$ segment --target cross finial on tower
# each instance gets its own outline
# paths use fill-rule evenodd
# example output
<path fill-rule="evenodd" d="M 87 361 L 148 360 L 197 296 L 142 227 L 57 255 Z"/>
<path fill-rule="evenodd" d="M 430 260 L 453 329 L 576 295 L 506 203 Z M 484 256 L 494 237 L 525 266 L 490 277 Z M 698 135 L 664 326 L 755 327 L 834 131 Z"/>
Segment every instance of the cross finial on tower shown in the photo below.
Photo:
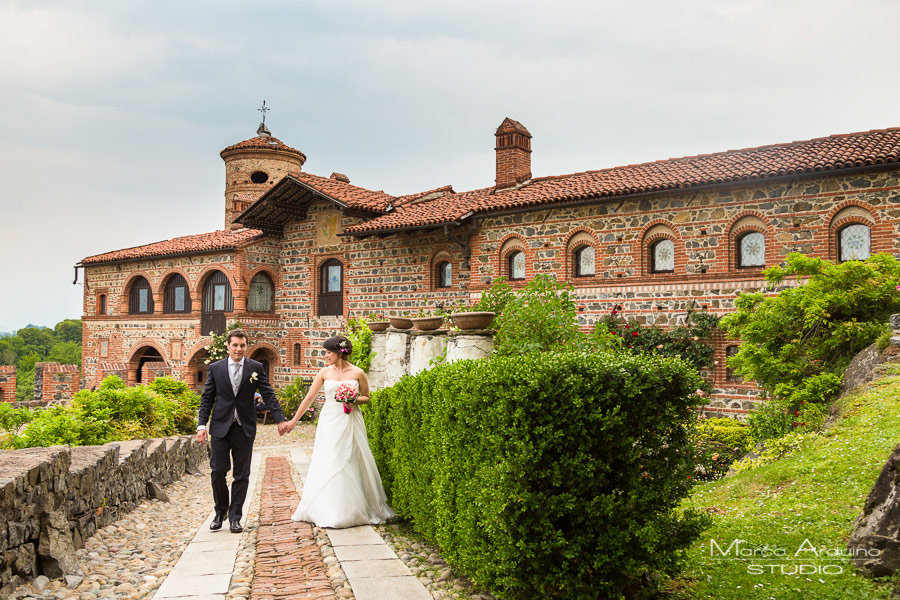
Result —
<path fill-rule="evenodd" d="M 258 111 L 262 112 L 262 122 L 257 130 L 257 136 L 271 136 L 271 132 L 269 130 L 265 125 L 265 119 L 266 113 L 269 109 L 266 105 L 265 99 L 263 101 L 262 106 Z"/>

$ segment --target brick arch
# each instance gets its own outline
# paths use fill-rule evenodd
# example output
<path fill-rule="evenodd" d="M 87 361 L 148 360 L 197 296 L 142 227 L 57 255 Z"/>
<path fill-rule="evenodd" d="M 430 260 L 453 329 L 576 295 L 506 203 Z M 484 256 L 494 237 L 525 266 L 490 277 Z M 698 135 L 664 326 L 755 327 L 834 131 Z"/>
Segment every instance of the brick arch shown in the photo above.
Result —
<path fill-rule="evenodd" d="M 127 385 L 134 385 L 138 383 L 138 373 L 141 367 L 141 358 L 143 358 L 143 352 L 148 348 L 154 348 L 159 354 L 163 362 L 167 367 L 172 365 L 163 346 L 157 341 L 146 338 L 143 338 L 134 343 L 129 351 L 127 362 L 128 372 L 128 378 Z M 139 382 L 143 384 L 148 382 Z"/>
<path fill-rule="evenodd" d="M 856 223 L 868 226 L 870 230 L 870 254 L 891 251 L 891 243 L 892 237 L 891 224 L 881 219 L 872 205 L 858 200 L 847 200 L 832 208 L 826 218 L 828 242 L 828 259 L 836 262 L 840 259 L 838 233 L 848 225 Z M 865 212 L 867 216 L 849 213 L 844 216 L 840 215 L 849 208 L 858 208 Z"/>
<path fill-rule="evenodd" d="M 643 226 L 638 236 L 640 242 L 639 251 L 641 276 L 670 276 L 679 274 L 679 266 L 684 267 L 686 250 L 680 233 L 673 223 L 665 219 L 654 219 Z M 649 253 L 652 244 L 662 239 L 669 239 L 673 241 L 674 263 L 674 273 L 652 273 L 650 269 L 651 265 Z"/>
<path fill-rule="evenodd" d="M 250 285 L 254 277 L 261 273 L 267 275 L 272 283 L 273 290 L 272 305 L 272 310 L 265 312 L 271 313 L 276 311 L 275 297 L 277 293 L 281 288 L 281 284 L 280 277 L 276 276 L 274 269 L 267 265 L 263 265 L 256 268 L 246 274 L 245 302 L 244 303 L 245 308 L 249 313 L 249 297 Z"/>
<path fill-rule="evenodd" d="M 188 285 L 188 291 L 190 292 L 192 287 L 191 280 L 186 271 L 178 267 L 172 267 L 167 270 L 160 276 L 158 284 L 156 288 L 157 293 L 161 296 L 164 294 L 166 285 L 168 281 L 173 275 L 178 274 L 183 276 Z"/>
<path fill-rule="evenodd" d="M 726 227 L 727 237 L 727 262 L 729 271 L 736 271 L 740 269 L 738 265 L 738 241 L 744 234 L 755 231 L 763 234 L 764 238 L 766 258 L 766 264 L 770 261 L 775 242 L 772 230 L 771 220 L 760 212 L 750 210 L 740 212 L 733 216 Z M 753 222 L 754 218 L 760 220 L 762 224 Z M 749 271 L 752 267 L 743 268 Z"/>
<path fill-rule="evenodd" d="M 426 279 L 427 288 L 433 291 L 448 291 L 452 289 L 452 283 L 456 280 L 457 268 L 458 264 L 454 260 L 453 254 L 446 247 L 442 247 L 435 250 L 432 254 L 428 262 L 428 273 Z M 445 261 L 451 263 L 451 288 L 445 288 L 438 287 L 439 279 L 436 272 L 436 268 L 439 263 Z"/>
<path fill-rule="evenodd" d="M 595 278 L 598 271 L 596 262 L 599 252 L 600 244 L 594 231 L 586 227 L 576 227 L 567 235 L 564 241 L 564 272 L 566 281 L 571 281 L 576 277 L 575 260 L 575 252 L 582 247 L 589 245 L 595 249 Z M 584 281 L 594 279 L 591 277 L 583 277 L 578 281 Z"/>
<path fill-rule="evenodd" d="M 280 272 L 268 265 L 262 265 L 252 270 L 247 273 L 247 280 L 248 284 L 258 273 L 264 273 L 269 276 L 275 287 L 278 288 L 281 284 Z"/>
<path fill-rule="evenodd" d="M 525 277 L 524 281 L 527 281 L 531 269 L 529 267 L 532 261 L 533 257 L 529 251 L 528 245 L 520 235 L 516 233 L 509 233 L 500 240 L 498 244 L 498 257 L 499 267 L 498 271 L 500 276 L 505 278 L 513 283 L 520 282 L 524 280 L 518 280 L 512 281 L 507 262 L 509 255 L 513 252 L 519 250 L 523 252 L 525 256 Z"/>
<path fill-rule="evenodd" d="M 232 290 L 232 294 L 238 288 L 236 279 L 227 267 L 223 263 L 210 264 L 202 270 L 196 278 L 194 286 L 191 291 L 201 296 L 205 280 L 215 271 L 221 271 L 227 278 Z"/>
<path fill-rule="evenodd" d="M 118 309 L 119 314 L 129 315 L 129 307 L 130 291 L 137 278 L 144 277 L 148 282 L 153 296 L 158 295 L 153 291 L 158 289 L 158 284 L 154 284 L 154 279 L 145 270 L 131 272 L 122 288 L 122 292 L 119 296 Z M 157 298 L 154 296 L 154 312 L 149 314 L 154 314 L 157 308 L 156 303 Z"/>
<path fill-rule="evenodd" d="M 270 378 L 272 377 L 271 369 L 275 367 L 282 367 L 282 362 L 280 352 L 278 348 L 268 342 L 261 341 L 256 343 L 245 352 L 247 356 L 257 360 L 259 359 L 253 358 L 254 353 L 261 350 L 268 351 L 271 356 L 266 358 L 271 358 L 270 363 L 270 371 L 268 374 Z"/>
<path fill-rule="evenodd" d="M 275 357 L 275 361 L 269 366 L 276 367 L 281 367 L 281 353 L 276 346 L 267 342 L 257 342 L 245 351 L 248 357 L 258 350 L 268 350 Z"/>
<path fill-rule="evenodd" d="M 185 354 L 187 358 L 184 364 L 182 373 L 186 383 L 198 392 L 202 392 L 204 387 L 208 370 L 208 366 L 202 362 L 202 354 L 206 352 L 205 346 L 211 343 L 211 338 L 207 337 L 202 339 L 194 344 Z M 198 382 L 197 373 L 201 375 Z"/>
<path fill-rule="evenodd" d="M 158 341 L 146 338 L 142 338 L 134 343 L 129 351 L 128 357 L 127 361 L 130 363 L 135 357 L 139 350 L 149 346 L 157 350 L 163 358 L 165 363 L 169 364 L 169 359 L 166 358 L 166 352 L 163 346 Z"/>

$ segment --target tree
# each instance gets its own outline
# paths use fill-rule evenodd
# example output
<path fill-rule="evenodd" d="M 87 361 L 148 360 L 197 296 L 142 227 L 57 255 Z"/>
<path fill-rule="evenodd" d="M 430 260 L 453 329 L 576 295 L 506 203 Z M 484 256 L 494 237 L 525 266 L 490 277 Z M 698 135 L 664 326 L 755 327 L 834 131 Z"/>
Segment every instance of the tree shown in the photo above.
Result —
<path fill-rule="evenodd" d="M 76 342 L 80 345 L 82 338 L 82 323 L 80 319 L 65 319 L 55 325 L 54 330 L 57 341 L 62 342 Z"/>
<path fill-rule="evenodd" d="M 67 342 L 58 343 L 52 347 L 47 359 L 48 361 L 57 362 L 64 364 L 72 364 L 81 365 L 82 349 L 80 343 L 73 341 L 65 341 Z"/>
<path fill-rule="evenodd" d="M 729 365 L 743 377 L 753 379 L 771 395 L 781 400 L 781 412 L 799 413 L 804 404 L 826 402 L 833 399 L 840 385 L 844 370 L 854 355 L 872 343 L 885 332 L 889 314 L 900 312 L 900 263 L 888 254 L 874 255 L 865 261 L 849 261 L 838 264 L 800 254 L 789 254 L 784 268 L 777 266 L 763 271 L 772 288 L 783 284 L 786 277 L 798 277 L 798 286 L 785 288 L 773 297 L 762 293 L 742 294 L 735 300 L 736 311 L 720 321 L 731 337 L 741 338 L 742 343 L 738 354 L 729 360 Z"/>
<path fill-rule="evenodd" d="M 50 350 L 56 341 L 54 331 L 47 328 L 27 327 L 17 331 L 16 336 L 22 339 L 24 352 L 19 353 L 20 358 L 25 353 L 35 352 L 44 358 L 49 355 Z"/>

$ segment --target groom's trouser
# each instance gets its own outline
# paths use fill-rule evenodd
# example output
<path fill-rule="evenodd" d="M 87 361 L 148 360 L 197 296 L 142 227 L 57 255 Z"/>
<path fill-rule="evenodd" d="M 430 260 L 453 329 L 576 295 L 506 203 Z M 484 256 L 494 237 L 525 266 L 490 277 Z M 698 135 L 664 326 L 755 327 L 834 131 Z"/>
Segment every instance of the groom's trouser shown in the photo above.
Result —
<path fill-rule="evenodd" d="M 210 436 L 210 455 L 211 477 L 216 514 L 227 515 L 230 521 L 239 521 L 242 517 L 242 507 L 248 490 L 253 441 L 253 437 L 248 437 L 240 426 L 235 421 L 225 436 L 221 438 Z M 226 476 L 231 466 L 232 458 L 234 465 L 230 502 Z"/>

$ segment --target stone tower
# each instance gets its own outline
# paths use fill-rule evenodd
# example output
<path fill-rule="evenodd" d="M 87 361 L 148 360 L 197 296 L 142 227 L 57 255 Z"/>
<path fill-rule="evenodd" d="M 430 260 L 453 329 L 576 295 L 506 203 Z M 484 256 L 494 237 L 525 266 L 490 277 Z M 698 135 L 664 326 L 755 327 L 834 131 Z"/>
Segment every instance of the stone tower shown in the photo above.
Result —
<path fill-rule="evenodd" d="M 261 123 L 256 136 L 225 148 L 220 154 L 225 163 L 225 230 L 240 229 L 241 225 L 232 221 L 273 185 L 291 171 L 299 171 L 306 160 L 306 156 L 300 151 L 288 146 L 273 136 L 265 125 Z"/>

